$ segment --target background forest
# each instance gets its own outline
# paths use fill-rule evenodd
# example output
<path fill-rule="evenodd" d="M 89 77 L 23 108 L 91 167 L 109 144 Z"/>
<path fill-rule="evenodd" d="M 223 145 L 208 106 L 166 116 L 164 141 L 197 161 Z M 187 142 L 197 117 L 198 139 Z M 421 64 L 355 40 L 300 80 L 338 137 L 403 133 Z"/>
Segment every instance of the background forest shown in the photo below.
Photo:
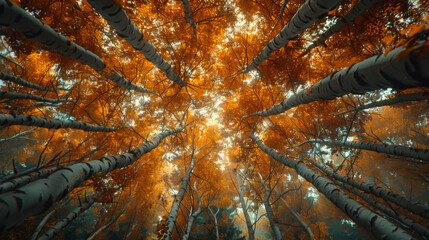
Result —
<path fill-rule="evenodd" d="M 348 0 L 181 0 L 0 0 L 0 239 L 374 239 L 429 239 L 429 129 L 428 125 L 429 49 L 429 3 L 424 0 Z"/>

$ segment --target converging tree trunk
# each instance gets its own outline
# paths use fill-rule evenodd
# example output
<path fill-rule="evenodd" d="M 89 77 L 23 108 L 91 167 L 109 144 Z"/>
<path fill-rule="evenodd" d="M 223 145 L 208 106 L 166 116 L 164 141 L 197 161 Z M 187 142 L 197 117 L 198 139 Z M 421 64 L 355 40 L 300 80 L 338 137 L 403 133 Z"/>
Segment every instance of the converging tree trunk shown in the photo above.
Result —
<path fill-rule="evenodd" d="M 219 240 L 219 231 L 218 224 L 217 215 L 220 211 L 220 208 L 219 207 L 215 207 L 217 208 L 216 212 L 212 212 L 214 211 L 210 208 L 210 205 L 208 208 L 212 216 L 213 216 L 215 229 L 216 235 L 216 240 Z"/>
<path fill-rule="evenodd" d="M 265 183 L 261 174 L 258 172 L 259 177 L 261 182 L 263 186 L 265 191 L 264 196 L 264 204 L 267 216 L 268 220 L 269 218 L 270 226 L 276 239 L 277 240 L 282 240 L 283 238 L 282 234 L 278 225 L 275 219 L 274 220 L 274 215 L 272 210 L 271 205 L 269 201 L 271 195 L 271 191 Z"/>
<path fill-rule="evenodd" d="M 144 38 L 143 34 L 137 27 L 130 19 L 126 12 L 113 0 L 87 0 L 92 6 L 103 18 L 107 20 L 110 25 L 114 28 L 119 35 L 128 41 L 135 49 L 139 51 L 150 61 L 159 68 L 165 71 L 168 78 L 183 87 L 186 86 L 186 82 L 183 81 L 172 69 L 171 65 L 166 61 L 162 58 L 155 48 L 149 41 Z"/>
<path fill-rule="evenodd" d="M 128 166 L 138 160 L 141 156 L 157 147 L 165 137 L 179 132 L 183 129 L 180 128 L 167 131 L 161 133 L 152 140 L 142 145 L 135 150 L 126 153 L 113 156 L 104 157 L 100 159 L 87 162 L 74 164 L 62 167 L 47 177 L 34 181 L 19 188 L 12 192 L 8 192 L 0 194 L 0 230 L 9 228 L 28 217 L 42 213 L 51 207 L 54 203 L 59 201 L 67 195 L 71 191 L 82 183 L 94 176 L 102 176 L 114 170 Z"/>
<path fill-rule="evenodd" d="M 191 12 L 190 5 L 188 0 L 182 0 L 184 8 L 185 16 L 185 20 L 192 26 L 194 34 L 197 38 L 196 24 L 195 22 L 191 17 Z"/>
<path fill-rule="evenodd" d="M 299 105 L 321 100 L 331 100 L 350 93 L 357 94 L 364 94 L 369 91 L 391 88 L 396 89 L 404 89 L 418 87 L 429 86 L 429 68 L 426 67 L 429 65 L 429 52 L 424 49 L 425 45 L 427 41 L 423 41 L 411 49 L 407 49 L 402 47 L 397 48 L 384 55 L 374 56 L 343 70 L 337 72 L 323 79 L 307 89 L 301 91 L 269 109 L 264 111 L 251 114 L 245 117 L 258 115 L 264 117 L 279 114 Z"/>
<path fill-rule="evenodd" d="M 188 223 L 187 224 L 185 233 L 183 237 L 183 240 L 188 240 L 193 226 L 195 220 L 200 214 L 202 210 L 202 204 L 201 197 L 198 191 L 197 186 L 196 188 L 194 183 L 194 187 L 191 187 L 195 192 L 197 196 L 198 206 L 197 211 L 193 212 L 193 206 L 191 206 L 191 211 L 189 217 Z"/>
<path fill-rule="evenodd" d="M 407 147 L 400 146 L 396 145 L 380 144 L 363 142 L 351 141 L 337 141 L 321 140 L 316 139 L 308 141 L 311 142 L 329 146 L 334 146 L 351 148 L 371 151 L 393 155 L 413 158 L 422 160 L 429 163 L 429 149 L 422 149 Z"/>
<path fill-rule="evenodd" d="M 376 238 L 383 239 L 414 239 L 402 229 L 380 216 L 367 209 L 363 206 L 345 194 L 341 189 L 331 182 L 305 165 L 303 162 L 290 159 L 285 156 L 280 154 L 263 144 L 261 140 L 255 135 L 251 134 L 251 138 L 256 141 L 259 148 L 274 159 L 295 170 L 298 174 L 315 186 L 317 190 L 323 194 L 334 204 L 351 218 L 356 223 L 373 234 Z"/>
<path fill-rule="evenodd" d="M 13 82 L 22 86 L 38 90 L 43 91 L 49 91 L 53 89 L 51 89 L 42 87 L 42 86 L 26 81 L 21 78 L 1 72 L 0 73 L 0 79 L 6 81 Z"/>
<path fill-rule="evenodd" d="M 333 35 L 339 32 L 350 23 L 353 21 L 364 12 L 378 2 L 378 0 L 360 0 L 355 6 L 340 19 L 338 19 L 336 23 L 327 30 L 307 48 L 306 51 L 301 54 L 298 58 L 299 58 L 311 52 L 311 50 L 317 47 L 317 46 L 324 45 L 327 39 L 331 37 Z"/>
<path fill-rule="evenodd" d="M 63 55 L 77 60 L 83 64 L 89 66 L 109 79 L 115 82 L 120 86 L 126 89 L 140 91 L 138 92 L 156 94 L 156 93 L 138 86 L 130 82 L 118 73 L 114 71 L 105 71 L 106 65 L 103 60 L 93 53 L 83 48 L 52 29 L 38 20 L 30 14 L 7 0 L 0 0 L 0 7 L 3 11 L 0 11 L 0 25 L 6 26 L 24 34 L 27 37 L 35 40 L 39 42 L 50 49 L 54 49 Z"/>
<path fill-rule="evenodd" d="M 56 99 L 41 97 L 36 95 L 25 93 L 12 92 L 8 92 L 0 91 L 0 99 L 24 99 L 33 100 L 41 102 L 55 103 L 66 102 L 75 102 L 74 100 L 62 99 Z"/>
<path fill-rule="evenodd" d="M 336 114 L 336 116 L 344 114 L 351 112 L 355 112 L 367 109 L 385 106 L 390 106 L 401 102 L 418 101 L 427 100 L 429 97 L 429 92 L 420 92 L 418 93 L 404 94 L 394 97 L 390 99 L 374 102 L 363 105 L 340 113 Z"/>
<path fill-rule="evenodd" d="M 29 115 L 13 114 L 0 114 L 0 126 L 3 127 L 15 125 L 34 126 L 46 128 L 51 128 L 55 129 L 64 128 L 78 129 L 86 131 L 93 131 L 110 132 L 115 131 L 115 128 L 108 127 L 104 126 L 98 126 L 85 123 L 73 120 L 57 119 L 48 119 Z"/>
<path fill-rule="evenodd" d="M 169 214 L 167 218 L 167 231 L 162 235 L 162 239 L 168 240 L 170 239 L 173 232 L 176 221 L 178 214 L 179 208 L 182 200 L 183 200 L 188 184 L 190 177 L 190 175 L 194 167 L 194 161 L 193 156 L 193 152 L 191 156 L 191 161 L 190 165 L 187 170 L 184 177 L 183 177 L 181 185 L 179 191 L 176 195 Z"/>
<path fill-rule="evenodd" d="M 237 181 L 238 193 L 241 204 L 243 211 L 243 213 L 245 218 L 246 224 L 248 231 L 249 236 L 249 240 L 254 240 L 255 238 L 255 234 L 254 230 L 253 225 L 248 212 L 246 203 L 243 196 L 243 191 L 240 179 L 238 174 L 237 172 L 236 177 Z"/>
<path fill-rule="evenodd" d="M 310 26 L 319 19 L 323 18 L 330 11 L 336 7 L 340 0 L 309 0 L 301 6 L 295 14 L 290 21 L 280 32 L 276 37 L 269 42 L 259 54 L 258 56 L 253 59 L 251 63 L 243 72 L 246 73 L 256 69 L 260 64 L 269 58 L 274 51 L 279 49 L 285 45 L 291 40 L 295 39 L 298 35 Z"/>

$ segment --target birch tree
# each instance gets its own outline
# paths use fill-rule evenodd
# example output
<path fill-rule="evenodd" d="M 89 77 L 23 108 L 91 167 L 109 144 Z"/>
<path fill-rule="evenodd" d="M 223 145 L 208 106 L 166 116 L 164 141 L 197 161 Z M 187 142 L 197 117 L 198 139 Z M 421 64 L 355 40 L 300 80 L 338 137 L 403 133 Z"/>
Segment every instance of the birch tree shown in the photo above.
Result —
<path fill-rule="evenodd" d="M 241 205 L 245 219 L 246 226 L 248 231 L 249 239 L 250 240 L 256 239 L 255 238 L 255 233 L 254 228 L 250 216 L 248 212 L 247 205 L 244 199 L 243 192 L 243 190 L 239 175 L 236 172 L 237 188 L 237 193 L 238 193 Z"/>
<path fill-rule="evenodd" d="M 193 206 L 191 206 L 191 210 L 189 215 L 189 219 L 187 224 L 185 233 L 183 237 L 183 240 L 185 240 L 189 239 L 190 234 L 192 230 L 193 225 L 196 218 L 201 214 L 202 210 L 202 204 L 201 197 L 199 193 L 197 188 L 194 182 L 194 186 L 190 188 L 192 188 L 193 189 L 197 196 L 197 202 L 198 206 L 196 211 L 194 213 Z"/>

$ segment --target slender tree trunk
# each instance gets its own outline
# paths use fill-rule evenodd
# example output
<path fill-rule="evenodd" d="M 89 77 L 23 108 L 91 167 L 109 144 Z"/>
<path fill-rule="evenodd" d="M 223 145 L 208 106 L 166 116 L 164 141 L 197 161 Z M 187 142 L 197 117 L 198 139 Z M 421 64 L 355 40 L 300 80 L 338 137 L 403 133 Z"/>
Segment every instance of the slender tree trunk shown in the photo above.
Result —
<path fill-rule="evenodd" d="M 297 173 L 311 183 L 334 204 L 351 218 L 355 222 L 359 225 L 373 234 L 376 238 L 383 239 L 414 239 L 402 229 L 393 224 L 382 217 L 365 208 L 365 207 L 348 196 L 339 188 L 331 182 L 305 165 L 303 162 L 290 159 L 263 144 L 261 140 L 255 135 L 251 134 L 251 138 L 257 142 L 258 147 L 271 157 L 289 167 L 295 169 Z"/>
<path fill-rule="evenodd" d="M 141 31 L 137 27 L 130 19 L 126 12 L 118 5 L 116 4 L 114 0 L 87 0 L 98 13 L 115 29 L 119 36 L 120 36 L 127 40 L 135 49 L 139 51 L 150 61 L 159 68 L 165 71 L 166 74 L 169 79 L 177 83 L 182 87 L 186 86 L 186 82 L 183 81 L 172 69 L 171 65 L 162 58 L 155 48 L 149 41 L 145 39 Z"/>
<path fill-rule="evenodd" d="M 26 131 L 25 131 L 17 133 L 17 134 L 11 137 L 6 138 L 2 139 L 0 139 L 0 144 L 20 138 L 30 134 L 33 132 L 33 129 L 31 129 Z M 0 184 L 2 181 L 2 179 L 0 179 Z"/>
<path fill-rule="evenodd" d="M 104 191 L 98 193 L 93 196 L 83 204 L 72 211 L 64 218 L 60 221 L 53 227 L 45 233 L 40 237 L 39 236 L 38 240 L 47 240 L 51 239 L 69 224 L 87 210 L 94 204 L 95 200 L 99 198 L 104 192 Z"/>
<path fill-rule="evenodd" d="M 418 92 L 420 93 L 402 94 L 393 98 L 376 102 L 374 102 L 357 107 L 340 113 L 336 114 L 336 116 L 344 114 L 351 112 L 359 111 L 371 108 L 386 106 L 390 106 L 396 104 L 396 103 L 412 101 L 418 101 L 427 100 L 429 96 L 429 92 Z"/>
<path fill-rule="evenodd" d="M 99 234 L 108 228 L 118 220 L 120 216 L 124 213 L 127 206 L 131 199 L 134 192 L 137 187 L 138 184 L 136 184 L 133 190 L 134 191 L 131 191 L 128 199 L 124 205 L 119 213 L 112 219 L 109 222 L 98 229 L 89 237 L 88 236 L 87 240 L 92 240 Z"/>
<path fill-rule="evenodd" d="M 172 130 L 166 131 L 156 136 L 153 140 L 142 145 L 137 149 L 126 153 L 113 156 L 104 157 L 100 159 L 87 162 L 74 164 L 62 167 L 47 177 L 37 180 L 17 189 L 12 192 L 8 192 L 0 194 L 0 231 L 4 229 L 9 228 L 28 217 L 42 213 L 51 207 L 54 203 L 59 201 L 80 184 L 94 176 L 102 176 L 114 170 L 128 166 L 138 160 L 141 156 L 157 147 L 165 137 L 179 132 L 183 129 L 180 128 Z"/>
<path fill-rule="evenodd" d="M 378 2 L 378 0 L 360 0 L 356 5 L 332 26 L 327 30 L 316 40 L 307 48 L 305 52 L 301 54 L 298 58 L 303 56 L 311 52 L 311 50 L 317 47 L 317 46 L 324 45 L 326 40 L 332 36 L 333 35 L 339 32 L 345 27 L 353 21 L 364 12 Z"/>
<path fill-rule="evenodd" d="M 258 56 L 253 59 L 251 63 L 244 71 L 244 74 L 256 69 L 260 64 L 266 60 L 271 56 L 272 52 L 279 49 L 285 45 L 291 40 L 295 39 L 298 35 L 310 26 L 319 19 L 323 18 L 327 13 L 336 7 L 340 0 L 309 0 L 303 4 L 295 14 L 290 21 L 280 32 L 276 37 L 269 42 L 259 54 Z"/>
<path fill-rule="evenodd" d="M 418 215 L 424 218 L 429 219 L 429 207 L 416 201 L 411 202 L 405 198 L 390 191 L 388 191 L 382 188 L 366 182 L 360 182 L 347 177 L 342 175 L 335 172 L 331 169 L 326 167 L 320 163 L 307 160 L 312 164 L 321 170 L 326 174 L 334 179 L 347 184 L 351 186 L 361 190 L 367 193 L 371 193 L 375 196 L 394 203 L 413 213 Z"/>
<path fill-rule="evenodd" d="M 106 65 L 102 59 L 93 53 L 85 49 L 68 39 L 67 38 L 41 22 L 24 10 L 13 4 L 7 0 L 0 0 L 0 7 L 2 10 L 0 13 L 0 25 L 6 26 L 24 34 L 26 37 L 34 39 L 50 49 L 54 49 L 63 55 L 77 60 L 83 64 L 89 66 L 109 79 L 116 82 L 120 86 L 127 89 L 139 91 L 139 92 L 156 94 L 156 93 L 138 86 L 130 82 L 115 71 L 106 74 Z"/>
<path fill-rule="evenodd" d="M 192 26 L 194 34 L 197 38 L 196 24 L 192 18 L 191 19 L 191 14 L 190 5 L 188 0 L 182 0 L 184 8 L 185 16 L 185 20 Z"/>
<path fill-rule="evenodd" d="M 386 55 L 382 55 L 374 56 L 343 70 L 337 72 L 323 79 L 307 89 L 301 91 L 269 109 L 261 112 L 257 112 L 245 117 L 248 117 L 256 115 L 265 117 L 267 116 L 279 114 L 299 105 L 321 100 L 331 100 L 350 93 L 357 94 L 364 94 L 369 91 L 391 88 L 396 89 L 405 89 L 409 88 L 429 86 L 429 68 L 426 67 L 429 65 L 429 51 L 424 51 L 425 41 L 424 41 L 415 46 L 412 50 L 401 47 L 395 49 L 391 51 Z"/>
<path fill-rule="evenodd" d="M 36 95 L 24 93 L 12 92 L 8 92 L 0 91 L 0 99 L 26 99 L 33 100 L 41 102 L 55 103 L 66 102 L 76 102 L 73 100 L 60 99 L 56 99 L 41 97 Z"/>
<path fill-rule="evenodd" d="M 289 211 L 295 218 L 306 231 L 308 234 L 309 235 L 309 239 L 315 239 L 314 235 L 310 227 L 302 220 L 301 219 L 297 213 L 291 208 L 290 207 L 283 198 L 280 193 L 276 190 L 275 190 L 278 195 L 279 195 L 281 200 Z"/>
<path fill-rule="evenodd" d="M 170 239 L 173 232 L 176 221 L 178 214 L 179 208 L 182 200 L 183 200 L 187 187 L 188 183 L 190 179 L 190 175 L 194 167 L 194 164 L 193 153 L 191 157 L 191 162 L 189 167 L 186 172 L 181 185 L 179 191 L 176 196 L 167 219 L 167 232 L 163 234 L 162 239 L 168 240 Z"/>
<path fill-rule="evenodd" d="M 103 126 L 98 126 L 77 121 L 72 120 L 54 119 L 48 119 L 29 115 L 13 114 L 0 114 L 0 126 L 4 127 L 9 126 L 15 125 L 34 126 L 46 128 L 51 128 L 55 129 L 64 128 L 78 129 L 86 131 L 92 131 L 111 132 L 115 131 L 115 128 Z"/>
<path fill-rule="evenodd" d="M 40 222 L 36 228 L 31 238 L 31 240 L 36 240 L 38 237 L 41 231 L 46 223 L 53 214 L 58 210 L 62 208 L 65 204 L 69 202 L 70 201 L 63 201 L 62 203 L 50 212 L 44 216 L 44 218 Z"/>
<path fill-rule="evenodd" d="M 186 231 L 183 237 L 183 240 L 188 240 L 192 229 L 193 224 L 196 218 L 198 217 L 202 210 L 201 208 L 202 204 L 201 198 L 199 194 L 198 190 L 194 185 L 193 189 L 196 193 L 198 201 L 198 207 L 196 212 L 190 212 L 190 214 L 186 229 Z"/>
<path fill-rule="evenodd" d="M 249 240 L 254 240 L 255 234 L 252 223 L 250 217 L 248 213 L 246 204 L 244 200 L 243 194 L 243 190 L 241 184 L 238 173 L 236 174 L 238 189 L 238 193 L 242 207 L 244 216 L 245 216 L 246 225 L 248 230 L 249 238 Z"/>
<path fill-rule="evenodd" d="M 59 168 L 55 167 L 51 167 L 53 168 L 49 168 L 37 170 L 32 172 L 27 175 L 21 177 L 10 179 L 0 182 L 0 194 L 10 191 L 12 191 L 16 189 L 29 183 L 42 178 L 48 176 Z"/>
<path fill-rule="evenodd" d="M 285 10 L 287 5 L 289 1 L 290 0 L 284 0 L 279 14 L 278 19 L 273 28 L 274 30 L 280 21 L 283 15 L 284 11 Z"/>
<path fill-rule="evenodd" d="M 11 82 L 13 82 L 22 86 L 38 90 L 43 91 L 48 91 L 53 89 L 51 89 L 45 88 L 39 85 L 26 81 L 21 78 L 1 72 L 0 73 L 0 79 L 3 80 Z"/>
<path fill-rule="evenodd" d="M 406 147 L 395 145 L 380 144 L 363 142 L 351 141 L 347 141 L 343 142 L 339 141 L 335 141 L 335 142 L 327 140 L 310 140 L 310 142 L 318 143 L 323 145 L 345 147 L 357 149 L 366 150 L 393 155 L 413 158 L 423 160 L 421 161 L 429 162 L 429 149 L 420 149 L 416 148 Z"/>
<path fill-rule="evenodd" d="M 216 240 L 219 240 L 219 231 L 218 227 L 217 214 L 218 214 L 220 210 L 221 209 L 217 207 L 217 209 L 216 213 L 213 212 L 209 206 L 208 208 L 214 219 L 215 230 L 216 234 Z"/>
<path fill-rule="evenodd" d="M 402 215 L 388 207 L 380 203 L 374 199 L 359 191 L 346 185 L 341 183 L 334 180 L 333 180 L 335 184 L 358 196 L 370 205 L 384 213 L 390 217 L 400 222 L 406 226 L 410 229 L 415 231 L 419 234 L 427 238 L 429 238 L 429 229 L 428 229 L 420 224 Z"/>
<path fill-rule="evenodd" d="M 258 174 L 260 178 L 260 180 L 265 190 L 264 197 L 264 204 L 267 215 L 268 220 L 269 218 L 270 225 L 276 239 L 277 240 L 283 240 L 283 237 L 279 227 L 275 219 L 274 220 L 274 215 L 272 210 L 271 205 L 269 202 L 270 196 L 271 196 L 271 192 L 267 185 L 265 183 L 261 174 L 258 171 Z"/>

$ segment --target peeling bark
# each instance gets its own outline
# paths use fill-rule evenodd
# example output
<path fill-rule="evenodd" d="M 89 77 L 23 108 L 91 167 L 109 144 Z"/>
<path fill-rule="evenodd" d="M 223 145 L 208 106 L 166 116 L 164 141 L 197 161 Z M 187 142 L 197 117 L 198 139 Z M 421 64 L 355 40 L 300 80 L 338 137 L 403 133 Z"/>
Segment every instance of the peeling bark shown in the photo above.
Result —
<path fill-rule="evenodd" d="M 304 164 L 303 162 L 290 159 L 263 144 L 261 140 L 255 135 L 251 134 L 251 138 L 256 141 L 259 148 L 271 157 L 289 167 L 295 169 L 297 173 L 315 186 L 316 189 L 323 194 L 334 204 L 351 218 L 355 222 L 362 227 L 373 234 L 376 238 L 383 239 L 413 239 L 413 237 L 409 235 L 402 229 L 380 216 L 367 209 L 363 206 L 345 194 L 341 189 L 321 175 L 315 172 Z"/>
<path fill-rule="evenodd" d="M 162 239 L 168 240 L 170 239 L 173 232 L 176 221 L 178 214 L 180 204 L 184 197 L 190 177 L 190 175 L 194 167 L 193 156 L 192 154 L 191 159 L 191 163 L 189 167 L 186 172 L 181 185 L 179 191 L 176 196 L 167 219 L 167 232 L 163 234 Z"/>
<path fill-rule="evenodd" d="M 144 38 L 143 34 L 137 27 L 130 19 L 126 12 L 112 0 L 88 0 L 88 2 L 116 31 L 118 35 L 127 40 L 129 44 L 133 46 L 133 48 L 139 51 L 150 61 L 159 68 L 165 71 L 167 77 L 178 84 L 183 87 L 186 86 L 186 82 L 183 81 L 172 69 L 171 65 L 162 58 L 155 48 L 149 41 Z"/>
<path fill-rule="evenodd" d="M 301 91 L 285 100 L 281 103 L 261 112 L 257 112 L 245 117 L 258 115 L 264 117 L 279 114 L 284 112 L 299 105 L 321 100 L 331 100 L 350 93 L 357 94 L 364 94 L 369 91 L 391 88 L 396 89 L 405 89 L 409 88 L 429 86 L 429 51 L 423 50 L 427 41 L 423 41 L 415 46 L 413 49 L 406 49 L 402 47 L 397 48 L 391 51 L 386 55 L 382 55 L 374 56 L 343 70 L 337 72 L 323 79 L 307 89 Z"/>
<path fill-rule="evenodd" d="M 380 144 L 363 142 L 351 141 L 347 141 L 343 142 L 339 141 L 335 141 L 335 142 L 327 140 L 310 140 L 309 142 L 319 143 L 320 144 L 329 146 L 333 146 L 346 147 L 356 149 L 366 150 L 393 155 L 413 158 L 423 160 L 421 161 L 429 162 L 429 149 L 421 149 L 401 146 L 395 145 Z"/>
<path fill-rule="evenodd" d="M 429 97 L 429 92 L 418 92 L 420 93 L 402 94 L 393 98 L 376 102 L 369 103 L 349 110 L 336 114 L 336 116 L 344 114 L 351 112 L 355 112 L 371 108 L 373 108 L 385 106 L 390 106 L 400 102 L 417 101 L 427 100 Z"/>
<path fill-rule="evenodd" d="M 385 200 L 396 204 L 411 212 L 420 216 L 424 218 L 429 219 L 429 206 L 422 204 L 417 201 L 410 201 L 405 198 L 390 191 L 386 190 L 382 188 L 366 182 L 360 182 L 347 177 L 342 175 L 335 172 L 331 169 L 326 167 L 321 163 L 315 162 L 309 160 L 309 162 L 321 170 L 326 174 L 334 179 L 347 184 L 351 186 L 361 190 L 367 193 L 370 193 L 377 197 L 379 197 Z"/>
<path fill-rule="evenodd" d="M 0 194 L 0 231 L 11 227 L 28 217 L 42 213 L 51 207 L 54 203 L 59 201 L 67 195 L 71 191 L 85 181 L 95 176 L 102 176 L 114 170 L 128 166 L 138 160 L 141 156 L 157 147 L 165 137 L 179 132 L 183 129 L 177 129 L 166 131 L 156 136 L 153 140 L 142 145 L 137 149 L 126 153 L 113 156 L 104 157 L 96 160 L 64 166 L 48 176 L 30 183 L 13 191 Z"/>
<path fill-rule="evenodd" d="M 311 50 L 321 45 L 324 45 L 327 39 L 328 39 L 333 35 L 339 32 L 345 27 L 353 21 L 364 12 L 378 2 L 378 0 L 360 0 L 355 6 L 340 19 L 332 26 L 327 30 L 316 40 L 306 49 L 306 51 L 301 54 L 298 58 L 299 58 L 311 52 Z"/>
<path fill-rule="evenodd" d="M 85 49 L 68 39 L 67 38 L 41 22 L 24 10 L 15 5 L 8 0 L 0 0 L 0 25 L 6 26 L 24 34 L 28 38 L 34 39 L 50 49 L 56 50 L 58 52 L 63 55 L 74 59 L 92 68 L 116 83 L 120 86 L 130 90 L 134 90 L 145 93 L 155 93 L 151 91 L 138 86 L 130 82 L 116 72 L 111 74 L 103 74 L 105 71 L 106 65 L 102 59 L 93 53 Z"/>
<path fill-rule="evenodd" d="M 335 8 L 340 1 L 341 0 L 309 0 L 301 6 L 295 14 L 290 21 L 280 32 L 276 37 L 269 42 L 259 54 L 258 56 L 253 59 L 251 63 L 243 72 L 246 73 L 256 69 L 260 64 L 269 58 L 274 51 L 279 49 L 285 45 L 291 40 L 295 39 L 298 35 L 318 20 L 326 16 L 328 12 Z"/>
<path fill-rule="evenodd" d="M 78 129 L 86 131 L 93 131 L 110 132 L 115 131 L 115 128 L 108 127 L 104 126 L 99 126 L 85 123 L 73 120 L 53 119 L 48 119 L 34 116 L 30 115 L 12 114 L 0 114 L 0 126 L 4 127 L 9 126 L 15 125 L 34 126 L 46 128 L 51 128 L 55 129 L 64 128 Z"/>

